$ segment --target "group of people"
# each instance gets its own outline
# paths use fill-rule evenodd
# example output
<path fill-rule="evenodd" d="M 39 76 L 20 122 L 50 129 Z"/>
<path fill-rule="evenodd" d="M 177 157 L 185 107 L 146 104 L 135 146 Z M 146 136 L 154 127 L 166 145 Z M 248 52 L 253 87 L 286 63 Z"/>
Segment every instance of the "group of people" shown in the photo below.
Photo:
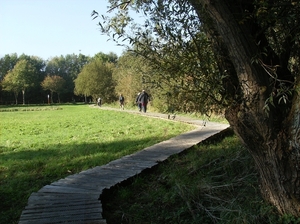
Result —
<path fill-rule="evenodd" d="M 144 90 L 140 93 L 139 92 L 136 98 L 136 103 L 140 112 L 142 111 L 142 112 L 146 113 L 147 109 L 147 105 L 150 100 L 148 93 Z"/>
<path fill-rule="evenodd" d="M 140 112 L 142 112 L 146 113 L 147 109 L 147 105 L 150 100 L 148 93 L 144 90 L 142 90 L 142 92 L 137 94 L 136 101 L 135 101 L 137 105 Z M 121 95 L 120 93 L 119 98 L 120 108 L 124 110 L 124 105 L 125 99 L 122 93 Z M 102 104 L 102 99 L 99 97 L 97 100 L 97 104 L 100 108 Z"/>
<path fill-rule="evenodd" d="M 150 102 L 150 98 L 148 94 L 145 90 L 141 90 L 143 91 L 140 93 L 139 92 L 136 98 L 136 101 L 135 101 L 137 105 L 140 112 L 142 112 L 146 113 L 147 109 L 148 102 Z M 123 95 L 121 93 L 119 97 L 120 108 L 124 110 L 124 103 L 125 99 Z"/>

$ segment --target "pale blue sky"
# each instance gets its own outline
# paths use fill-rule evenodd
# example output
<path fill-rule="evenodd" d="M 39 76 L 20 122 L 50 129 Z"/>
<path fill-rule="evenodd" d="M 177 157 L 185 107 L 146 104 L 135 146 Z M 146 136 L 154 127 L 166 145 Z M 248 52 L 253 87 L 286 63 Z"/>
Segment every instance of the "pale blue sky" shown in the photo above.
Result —
<path fill-rule="evenodd" d="M 120 56 L 124 49 L 118 46 L 112 41 L 107 41 L 109 36 L 101 35 L 97 24 L 100 20 L 92 20 L 91 13 L 94 9 L 103 15 L 107 10 L 107 0 L 0 0 L 0 58 L 7 54 L 16 53 L 19 55 L 24 54 L 32 56 L 38 56 L 45 60 L 57 56 L 71 54 L 77 54 L 81 53 L 88 56 L 93 56 L 99 52 L 108 53 L 113 52 Z"/>

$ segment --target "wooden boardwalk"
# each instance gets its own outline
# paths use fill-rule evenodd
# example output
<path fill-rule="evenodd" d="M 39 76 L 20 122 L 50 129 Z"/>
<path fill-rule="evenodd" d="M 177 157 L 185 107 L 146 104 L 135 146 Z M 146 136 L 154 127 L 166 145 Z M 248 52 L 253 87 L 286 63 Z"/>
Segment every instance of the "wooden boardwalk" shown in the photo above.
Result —
<path fill-rule="evenodd" d="M 159 163 L 169 158 L 170 156 L 181 152 L 216 134 L 229 127 L 229 125 L 208 122 L 205 126 L 200 126 L 204 122 L 177 117 L 176 120 L 191 123 L 197 125 L 197 129 L 144 149 L 138 152 L 113 161 L 105 165 L 96 167 L 64 178 L 43 187 L 38 192 L 32 193 L 28 200 L 28 204 L 23 211 L 18 224 L 39 224 L 62 223 L 95 224 L 106 223 L 106 221 L 102 216 L 102 205 L 100 199 L 103 189 L 108 189 L 140 173 L 145 169 L 154 167 Z M 160 114 L 147 114 L 158 118 Z"/>

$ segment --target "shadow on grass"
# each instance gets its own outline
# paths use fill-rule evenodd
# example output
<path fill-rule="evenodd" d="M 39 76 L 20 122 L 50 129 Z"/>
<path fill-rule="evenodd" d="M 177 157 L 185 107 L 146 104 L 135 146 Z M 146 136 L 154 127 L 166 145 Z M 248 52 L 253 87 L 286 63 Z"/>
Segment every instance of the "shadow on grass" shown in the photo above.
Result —
<path fill-rule="evenodd" d="M 106 164 L 111 161 L 136 152 L 152 144 L 156 139 L 150 138 L 145 138 L 137 141 L 116 141 L 109 143 L 89 144 L 91 143 L 75 144 L 60 144 L 50 145 L 45 149 L 35 149 L 7 152 L 8 150 L 2 147 L 0 154 L 0 212 L 0 224 L 17 223 L 31 193 L 38 191 L 42 187 L 55 181 L 76 173 L 98 166 Z M 161 139 L 157 137 L 157 142 Z"/>

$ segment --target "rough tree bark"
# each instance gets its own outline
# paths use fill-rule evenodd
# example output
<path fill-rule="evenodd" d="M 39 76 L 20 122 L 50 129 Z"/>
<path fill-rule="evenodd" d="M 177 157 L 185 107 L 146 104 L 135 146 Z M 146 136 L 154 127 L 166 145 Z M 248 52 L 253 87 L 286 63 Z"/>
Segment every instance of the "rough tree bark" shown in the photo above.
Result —
<path fill-rule="evenodd" d="M 287 107 L 288 113 L 276 107 L 271 107 L 268 115 L 264 110 L 265 100 L 272 94 L 272 90 L 269 76 L 260 65 L 252 62 L 253 57 L 259 52 L 258 46 L 255 41 L 251 28 L 244 24 L 238 22 L 234 14 L 233 1 L 219 0 L 189 0 L 197 12 L 200 18 L 204 20 L 203 15 L 203 7 L 213 25 L 214 31 L 212 38 L 224 45 L 233 68 L 222 68 L 235 71 L 228 75 L 238 80 L 238 86 L 234 86 L 237 96 L 232 97 L 232 104 L 226 109 L 226 117 L 235 132 L 245 144 L 248 148 L 255 161 L 260 176 L 261 184 L 261 191 L 264 198 L 277 208 L 281 214 L 290 214 L 300 217 L 300 148 L 299 144 L 300 130 L 300 105 L 299 94 L 294 94 L 293 100 Z M 288 69 L 282 69 L 281 74 L 286 77 L 290 75 Z M 295 80 L 294 86 L 299 86 L 299 80 Z M 243 1 L 243 3 L 248 2 L 250 6 L 253 1 Z M 260 41 L 264 42 L 263 37 Z"/>

